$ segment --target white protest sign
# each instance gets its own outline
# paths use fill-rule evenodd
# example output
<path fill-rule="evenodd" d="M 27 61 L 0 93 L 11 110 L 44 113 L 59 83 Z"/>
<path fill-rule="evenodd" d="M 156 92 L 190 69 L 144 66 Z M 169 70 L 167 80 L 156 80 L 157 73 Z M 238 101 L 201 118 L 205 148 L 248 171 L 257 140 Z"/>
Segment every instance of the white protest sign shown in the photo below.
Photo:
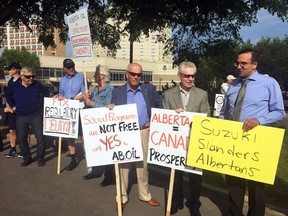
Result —
<path fill-rule="evenodd" d="M 215 95 L 214 110 L 214 117 L 219 117 L 221 109 L 222 109 L 223 104 L 224 100 L 224 96 L 226 95 L 222 94 L 217 94 Z"/>
<path fill-rule="evenodd" d="M 200 113 L 186 112 L 182 112 L 178 114 L 173 110 L 160 109 L 152 108 L 152 112 L 151 116 L 150 127 L 149 143 L 148 150 L 148 163 L 154 164 L 175 169 L 198 174 L 202 174 L 202 170 L 192 167 L 186 166 L 186 158 L 188 150 L 189 141 L 190 135 L 191 124 L 193 120 L 193 116 L 199 115 L 203 116 L 207 116 L 207 114 Z"/>
<path fill-rule="evenodd" d="M 139 161 L 143 161 L 143 155 L 140 134 L 136 104 L 131 104 L 125 105 L 116 106 L 111 110 L 105 107 L 101 108 L 84 109 L 80 111 L 81 122 L 83 131 L 84 142 L 87 164 L 88 167 L 118 163 L 123 163 Z"/>
<path fill-rule="evenodd" d="M 67 99 L 59 100 L 56 98 L 52 98 L 44 97 L 44 103 L 43 126 L 43 134 L 46 135 L 58 137 L 73 138 L 78 138 L 79 113 L 79 100 L 69 100 Z"/>
<path fill-rule="evenodd" d="M 80 61 L 93 60 L 93 54 L 92 43 L 89 24 L 87 10 L 87 8 L 84 8 L 68 16 L 67 19 L 69 30 L 70 39 L 72 47 L 73 57 L 74 57 L 76 61 Z"/>

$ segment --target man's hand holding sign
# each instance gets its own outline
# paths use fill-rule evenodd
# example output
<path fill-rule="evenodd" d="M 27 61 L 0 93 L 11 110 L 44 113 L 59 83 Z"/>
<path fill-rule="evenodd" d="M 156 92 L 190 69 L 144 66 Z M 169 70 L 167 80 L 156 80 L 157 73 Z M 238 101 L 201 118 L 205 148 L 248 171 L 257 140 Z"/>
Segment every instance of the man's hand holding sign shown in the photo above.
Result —
<path fill-rule="evenodd" d="M 284 133 L 283 129 L 260 126 L 246 132 L 242 129 L 243 123 L 212 118 L 202 117 L 196 116 L 198 117 L 194 117 L 188 153 L 188 158 L 187 165 L 221 173 L 270 184 L 273 184 L 275 176 Z M 273 146 L 270 144 L 273 140 Z"/>

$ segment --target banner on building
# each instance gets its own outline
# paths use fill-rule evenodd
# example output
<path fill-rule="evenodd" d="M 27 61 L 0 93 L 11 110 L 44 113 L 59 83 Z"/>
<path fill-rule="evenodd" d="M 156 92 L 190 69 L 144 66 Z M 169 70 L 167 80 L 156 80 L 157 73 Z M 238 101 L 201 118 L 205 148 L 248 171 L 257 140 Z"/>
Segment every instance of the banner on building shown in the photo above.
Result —
<path fill-rule="evenodd" d="M 43 134 L 49 136 L 69 138 L 78 138 L 79 115 L 79 100 L 74 100 L 66 99 L 60 100 L 56 98 L 51 98 L 45 97 L 44 100 L 43 126 Z"/>
<path fill-rule="evenodd" d="M 76 61 L 92 61 L 93 59 L 93 53 L 91 36 L 88 18 L 87 8 L 84 8 L 72 14 L 67 17 L 67 23 L 68 23 L 70 39 L 72 47 L 73 56 Z"/>
<path fill-rule="evenodd" d="M 123 163 L 139 161 L 143 161 L 143 156 L 140 133 L 136 104 L 131 104 L 116 106 L 111 110 L 105 107 L 99 108 L 84 109 L 80 111 L 81 122 L 83 131 L 84 142 L 87 164 L 88 167 L 118 163 Z"/>
<path fill-rule="evenodd" d="M 152 108 L 152 112 L 151 116 L 150 127 L 149 143 L 148 152 L 148 163 L 154 164 L 175 169 L 193 173 L 202 174 L 202 170 L 198 169 L 194 167 L 190 167 L 186 166 L 186 160 L 188 149 L 190 135 L 190 131 L 193 119 L 197 115 L 206 116 L 207 114 L 188 112 L 175 113 L 175 110 L 160 109 Z"/>
<path fill-rule="evenodd" d="M 275 177 L 281 148 L 284 134 L 284 129 L 262 126 L 258 126 L 247 132 L 243 132 L 242 127 L 244 123 L 213 118 L 195 116 L 193 120 L 193 127 L 191 131 L 191 137 L 189 147 L 187 164 L 192 166 L 238 177 L 266 183 L 273 184 Z"/>

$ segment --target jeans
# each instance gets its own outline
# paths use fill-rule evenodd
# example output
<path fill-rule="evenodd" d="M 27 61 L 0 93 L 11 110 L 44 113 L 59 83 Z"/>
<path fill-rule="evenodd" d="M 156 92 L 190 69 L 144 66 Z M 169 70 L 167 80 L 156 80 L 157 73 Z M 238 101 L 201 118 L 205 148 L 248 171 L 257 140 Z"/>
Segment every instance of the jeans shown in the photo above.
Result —
<path fill-rule="evenodd" d="M 24 116 L 17 115 L 16 118 L 16 127 L 17 145 L 18 143 L 24 160 L 31 160 L 32 158 L 28 142 L 27 143 L 27 139 L 29 132 L 29 127 L 30 125 L 35 135 L 35 137 L 37 141 L 37 150 L 36 157 L 37 155 L 37 160 L 40 161 L 44 159 L 46 146 L 45 147 L 45 142 L 43 134 L 43 116 L 41 112 L 30 115 Z"/>

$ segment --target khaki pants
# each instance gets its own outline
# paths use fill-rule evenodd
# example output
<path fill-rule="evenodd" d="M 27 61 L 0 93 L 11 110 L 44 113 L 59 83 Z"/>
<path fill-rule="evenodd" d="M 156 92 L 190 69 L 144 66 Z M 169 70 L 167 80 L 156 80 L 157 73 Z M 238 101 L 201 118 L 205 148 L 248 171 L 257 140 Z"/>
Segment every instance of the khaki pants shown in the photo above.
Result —
<path fill-rule="evenodd" d="M 148 151 L 149 133 L 149 128 L 140 131 L 143 154 L 143 161 L 135 162 L 136 167 L 137 181 L 138 185 L 139 199 L 143 201 L 149 201 L 152 197 L 150 192 L 148 188 L 148 179 L 149 177 L 147 167 L 147 155 Z M 128 202 L 128 196 L 127 191 L 129 183 L 129 175 L 131 168 L 131 164 L 133 163 L 125 163 L 119 165 L 120 169 L 121 191 L 122 204 Z"/>

